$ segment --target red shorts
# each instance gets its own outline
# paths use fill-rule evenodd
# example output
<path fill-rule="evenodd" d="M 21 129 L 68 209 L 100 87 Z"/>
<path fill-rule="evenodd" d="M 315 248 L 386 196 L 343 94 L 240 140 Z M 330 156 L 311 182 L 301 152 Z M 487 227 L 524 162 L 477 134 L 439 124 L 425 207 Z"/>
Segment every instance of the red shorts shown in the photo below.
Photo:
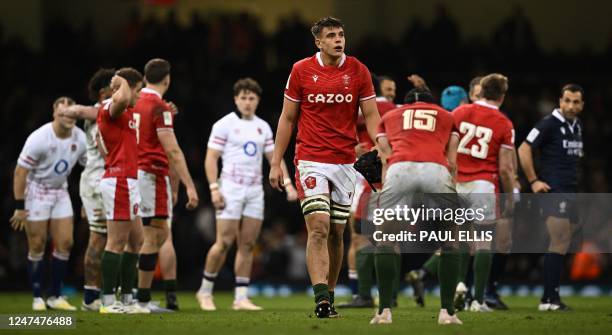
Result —
<path fill-rule="evenodd" d="M 146 218 L 161 218 L 159 219 L 171 218 L 172 210 L 172 194 L 169 176 L 165 175 L 159 175 L 147 172 L 142 170 L 138 170 L 138 186 L 141 194 L 140 211 L 141 217 Z"/>
<path fill-rule="evenodd" d="M 102 197 L 107 221 L 133 221 L 139 213 L 140 197 L 137 180 L 135 179 L 123 177 L 106 177 L 101 179 L 99 186 Z"/>

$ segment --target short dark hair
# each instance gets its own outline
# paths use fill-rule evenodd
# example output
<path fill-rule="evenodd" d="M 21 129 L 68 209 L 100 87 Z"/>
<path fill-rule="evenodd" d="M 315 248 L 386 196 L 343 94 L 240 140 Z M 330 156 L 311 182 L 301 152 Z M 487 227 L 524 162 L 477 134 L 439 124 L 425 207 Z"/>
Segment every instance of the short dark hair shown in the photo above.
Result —
<path fill-rule="evenodd" d="M 115 73 L 115 69 L 100 68 L 98 71 L 96 71 L 89 81 L 88 86 L 88 92 L 90 100 L 95 102 L 99 100 L 100 90 L 106 88 L 110 88 L 110 84 L 111 80 Z"/>
<path fill-rule="evenodd" d="M 157 84 L 161 82 L 166 76 L 170 74 L 171 66 L 169 62 L 163 59 L 159 58 L 155 58 L 148 61 L 144 68 L 144 73 L 146 81 L 151 84 Z"/>
<path fill-rule="evenodd" d="M 341 20 L 333 17 L 327 17 L 323 18 L 318 21 L 312 26 L 311 31 L 313 37 L 318 38 L 322 32 L 323 28 L 344 28 L 344 26 Z"/>
<path fill-rule="evenodd" d="M 74 105 L 75 103 L 75 102 L 72 98 L 65 96 L 61 96 L 56 99 L 53 104 L 53 109 L 57 108 L 57 106 L 61 103 L 65 103 L 69 105 Z"/>
<path fill-rule="evenodd" d="M 561 98 L 564 94 L 566 90 L 567 91 L 574 93 L 579 92 L 581 95 L 581 99 L 584 100 L 584 90 L 580 85 L 572 83 L 571 83 L 563 86 L 561 90 Z"/>
<path fill-rule="evenodd" d="M 119 69 L 116 73 L 116 75 L 121 77 L 125 79 L 128 83 L 131 89 L 137 86 L 137 84 L 143 81 L 143 77 L 141 73 L 135 69 L 128 67 L 127 67 Z"/>
<path fill-rule="evenodd" d="M 488 100 L 492 100 L 496 101 L 501 99 L 506 93 L 508 89 L 508 81 L 507 77 L 497 73 L 493 73 L 486 76 L 480 81 L 482 88 L 482 92 L 481 96 Z"/>
<path fill-rule="evenodd" d="M 404 99 L 404 104 L 410 104 L 418 102 L 432 103 L 436 105 L 437 101 L 433 95 L 430 90 L 426 88 L 421 87 L 419 88 L 414 88 L 409 91 L 406 95 Z"/>
<path fill-rule="evenodd" d="M 483 78 L 482 76 L 476 76 L 470 81 L 469 86 L 469 93 L 470 95 L 473 93 L 475 86 L 480 85 L 480 83 Z"/>
<path fill-rule="evenodd" d="M 249 77 L 245 78 L 242 78 L 236 81 L 233 87 L 234 96 L 238 96 L 242 91 L 252 92 L 254 93 L 259 97 L 261 97 L 262 93 L 262 89 L 258 82 L 253 79 Z"/>

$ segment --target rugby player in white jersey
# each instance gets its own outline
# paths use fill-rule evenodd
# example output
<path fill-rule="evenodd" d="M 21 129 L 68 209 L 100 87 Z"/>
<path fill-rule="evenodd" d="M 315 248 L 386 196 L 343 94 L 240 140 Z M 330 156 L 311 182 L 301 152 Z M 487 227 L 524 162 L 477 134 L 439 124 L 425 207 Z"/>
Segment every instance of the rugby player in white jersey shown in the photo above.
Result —
<path fill-rule="evenodd" d="M 253 250 L 262 224 L 264 209 L 264 195 L 262 181 L 262 159 L 264 155 L 270 163 L 274 148 L 273 133 L 268 123 L 255 115 L 261 95 L 261 88 L 257 82 L 250 78 L 242 78 L 234 84 L 234 101 L 238 111 L 229 113 L 214 124 L 209 140 L 205 163 L 206 176 L 209 184 L 213 204 L 216 209 L 216 223 L 217 231 L 215 243 L 208 252 L 201 286 L 196 296 L 202 310 L 211 311 L 216 309 L 212 296 L 214 281 L 225 260 L 229 249 L 236 240 L 237 246 L 235 265 L 235 298 L 232 306 L 234 310 L 260 310 L 261 307 L 254 305 L 248 298 L 247 294 L 253 259 Z M 285 178 L 284 183 L 288 201 L 295 201 L 298 197 L 290 178 Z M 220 157 L 224 165 L 219 178 L 217 165 Z M 286 165 L 282 162 L 283 175 L 288 176 Z"/>
<path fill-rule="evenodd" d="M 28 138 L 18 159 L 14 174 L 13 189 L 16 209 L 10 221 L 13 228 L 17 230 L 25 229 L 28 242 L 28 269 L 34 297 L 32 307 L 35 311 L 47 310 L 47 308 L 70 311 L 77 310 L 61 294 L 62 287 L 73 242 L 73 210 L 67 187 L 67 178 L 77 162 L 84 166 L 86 162 L 86 142 L 84 132 L 75 126 L 75 119 L 58 115 L 58 109 L 75 102 L 69 97 L 60 97 L 53 104 L 54 120 L 35 130 Z M 46 303 L 42 296 L 43 264 L 46 243 L 49 233 L 54 244 L 51 271 L 51 281 Z"/>

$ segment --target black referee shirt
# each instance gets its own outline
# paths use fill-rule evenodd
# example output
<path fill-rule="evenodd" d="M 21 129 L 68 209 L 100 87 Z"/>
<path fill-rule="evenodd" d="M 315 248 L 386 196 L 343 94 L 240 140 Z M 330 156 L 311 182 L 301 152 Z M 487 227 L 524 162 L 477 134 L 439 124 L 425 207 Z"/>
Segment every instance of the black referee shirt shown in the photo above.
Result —
<path fill-rule="evenodd" d="M 559 192 L 572 193 L 577 192 L 578 176 L 578 163 L 583 154 L 582 127 L 581 123 L 577 118 L 571 121 L 566 120 L 559 109 L 555 109 L 551 114 L 545 117 L 537 123 L 527 136 L 526 142 L 530 144 L 533 149 L 540 149 L 540 164 L 538 174 L 538 178 L 548 184 L 551 188 L 551 192 Z"/>

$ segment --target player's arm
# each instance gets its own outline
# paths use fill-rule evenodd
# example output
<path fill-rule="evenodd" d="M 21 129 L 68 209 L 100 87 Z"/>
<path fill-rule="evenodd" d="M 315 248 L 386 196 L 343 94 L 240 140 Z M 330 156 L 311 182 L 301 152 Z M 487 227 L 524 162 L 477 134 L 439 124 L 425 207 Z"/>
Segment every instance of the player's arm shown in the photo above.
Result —
<path fill-rule="evenodd" d="M 111 81 L 111 87 L 114 91 L 112 98 L 112 103 L 109 112 L 111 117 L 115 118 L 125 111 L 128 106 L 130 101 L 131 91 L 127 80 L 119 76 L 115 75 Z"/>
<path fill-rule="evenodd" d="M 188 202 L 186 206 L 189 209 L 193 209 L 197 207 L 199 200 L 195 186 L 191 176 L 188 170 L 184 155 L 180 147 L 179 146 L 173 131 L 158 131 L 158 138 L 168 158 L 170 165 L 176 172 L 179 178 L 186 188 L 188 198 Z"/>
<path fill-rule="evenodd" d="M 297 122 L 299 107 L 299 103 L 292 101 L 285 97 L 283 103 L 283 107 L 281 115 L 279 119 L 275 140 L 275 146 L 272 158 L 270 162 L 270 169 L 269 180 L 272 187 L 282 192 L 284 177 L 284 173 L 281 167 L 281 163 L 292 136 L 293 130 Z"/>
<path fill-rule="evenodd" d="M 211 194 L 211 199 L 215 208 L 218 209 L 223 209 L 225 206 L 223 197 L 219 189 L 218 180 L 218 161 L 221 156 L 221 151 L 213 149 L 209 147 L 207 150 L 205 160 L 205 173 L 209 186 Z"/>
<path fill-rule="evenodd" d="M 550 186 L 544 182 L 539 180 L 534 167 L 533 156 L 533 151 L 531 146 L 528 142 L 524 142 L 519 146 L 518 153 L 521 167 L 527 179 L 531 186 L 533 192 L 536 193 L 548 192 L 550 190 Z"/>
<path fill-rule="evenodd" d="M 450 137 L 446 149 L 446 156 L 449 166 L 449 170 L 454 180 L 457 173 L 457 154 L 459 142 L 459 136 L 457 132 L 453 132 Z"/>
<path fill-rule="evenodd" d="M 382 164 L 382 172 L 381 181 L 384 183 L 388 166 L 387 159 L 391 156 L 392 152 L 392 148 L 389 142 L 387 136 L 379 134 L 376 139 L 377 147 Z"/>
<path fill-rule="evenodd" d="M 286 163 L 283 158 L 281 161 L 280 167 L 284 177 L 283 182 L 283 187 L 287 194 L 287 201 L 293 201 L 297 200 L 297 192 L 293 184 L 287 167 Z M 272 165 L 273 151 L 265 152 L 265 156 L 270 166 Z"/>
<path fill-rule="evenodd" d="M 369 135 L 372 141 L 376 143 L 376 139 L 378 128 L 380 121 L 380 115 L 378 111 L 375 99 L 367 99 L 369 100 L 360 101 L 360 107 L 365 120 L 366 127 Z"/>
<path fill-rule="evenodd" d="M 501 185 L 503 190 L 506 194 L 505 198 L 504 217 L 510 216 L 513 210 L 514 198 L 512 195 L 514 187 L 514 180 L 515 172 L 513 164 L 514 149 L 502 146 L 499 151 L 498 164 L 498 168 L 501 181 Z"/>
<path fill-rule="evenodd" d="M 13 184 L 13 190 L 15 202 L 15 208 L 14 215 L 11 217 L 10 222 L 13 229 L 18 230 L 22 230 L 25 226 L 26 221 L 27 217 L 27 212 L 25 209 L 25 196 L 26 182 L 29 170 L 22 166 L 18 164 L 15 169 L 14 173 Z"/>
<path fill-rule="evenodd" d="M 178 196 L 178 192 L 180 184 L 180 179 L 176 171 L 173 166 L 170 166 L 169 174 L 171 190 L 172 194 L 172 202 L 173 206 L 175 206 L 177 202 Z"/>
<path fill-rule="evenodd" d="M 98 112 L 98 108 L 90 106 L 78 105 L 72 105 L 65 108 L 59 110 L 58 115 L 72 118 L 89 120 L 93 121 L 96 120 Z"/>

